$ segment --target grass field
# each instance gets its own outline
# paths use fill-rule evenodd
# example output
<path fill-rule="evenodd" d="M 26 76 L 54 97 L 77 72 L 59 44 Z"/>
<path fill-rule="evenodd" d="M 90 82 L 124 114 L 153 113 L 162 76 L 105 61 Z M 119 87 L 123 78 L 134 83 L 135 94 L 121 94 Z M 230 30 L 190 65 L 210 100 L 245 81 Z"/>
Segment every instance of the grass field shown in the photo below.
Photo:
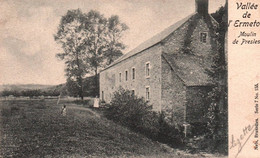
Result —
<path fill-rule="evenodd" d="M 64 157 L 192 157 L 188 155 L 185 155 L 157 142 L 155 142 L 139 134 L 135 133 L 104 118 L 90 109 L 67 103 L 67 116 L 62 116 L 60 112 L 62 103 L 58 107 L 56 104 L 56 100 L 2 100 L 0 103 L 0 137 L 1 157 Z"/>

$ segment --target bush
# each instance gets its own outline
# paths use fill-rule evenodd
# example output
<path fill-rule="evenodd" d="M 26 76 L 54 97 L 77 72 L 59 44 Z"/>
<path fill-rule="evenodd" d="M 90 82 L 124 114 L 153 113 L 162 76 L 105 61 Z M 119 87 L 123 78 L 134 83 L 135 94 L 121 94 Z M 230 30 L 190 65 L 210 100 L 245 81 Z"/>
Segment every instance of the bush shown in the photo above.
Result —
<path fill-rule="evenodd" d="M 208 128 L 206 135 L 210 141 L 214 144 L 210 150 L 221 153 L 226 154 L 228 153 L 228 118 L 227 89 L 222 89 L 219 85 L 219 87 L 212 88 L 214 89 L 209 93 L 209 95 L 208 99 L 213 101 L 212 102 L 209 107 L 208 112 L 206 116 L 208 119 L 207 130 Z M 224 95 L 223 99 L 220 97 Z M 222 104 L 221 106 L 221 101 L 223 102 Z"/>
<path fill-rule="evenodd" d="M 86 99 L 88 100 L 74 100 L 73 103 L 77 104 L 81 104 L 85 107 L 93 107 L 93 103 L 94 101 L 90 99 Z"/>
<path fill-rule="evenodd" d="M 158 122 L 159 120 L 159 126 L 158 140 L 164 143 L 170 143 L 170 144 L 175 146 L 179 146 L 183 145 L 184 133 L 183 134 L 184 129 L 183 126 L 177 125 L 178 124 L 173 125 L 169 124 L 166 120 L 165 118 L 165 114 L 162 112 L 159 116 Z"/>
<path fill-rule="evenodd" d="M 171 145 L 180 146 L 182 142 L 183 134 L 183 129 L 179 127 L 178 128 L 172 125 L 170 125 L 166 122 L 164 113 L 159 113 L 152 111 L 152 106 L 147 103 L 143 98 L 138 97 L 134 95 L 128 90 L 121 88 L 116 92 L 115 92 L 110 105 L 106 108 L 105 115 L 108 119 L 110 119 L 135 131 L 141 133 L 154 140 L 169 144 Z"/>
<path fill-rule="evenodd" d="M 143 98 L 139 98 L 131 93 L 129 90 L 126 90 L 122 88 L 119 89 L 119 90 L 115 92 L 113 97 L 111 103 L 107 109 L 107 112 L 105 113 L 106 117 L 120 123 L 120 124 L 128 126 L 128 127 L 137 129 L 141 128 L 143 120 L 146 115 L 148 115 L 152 108 L 147 102 L 145 102 Z"/>

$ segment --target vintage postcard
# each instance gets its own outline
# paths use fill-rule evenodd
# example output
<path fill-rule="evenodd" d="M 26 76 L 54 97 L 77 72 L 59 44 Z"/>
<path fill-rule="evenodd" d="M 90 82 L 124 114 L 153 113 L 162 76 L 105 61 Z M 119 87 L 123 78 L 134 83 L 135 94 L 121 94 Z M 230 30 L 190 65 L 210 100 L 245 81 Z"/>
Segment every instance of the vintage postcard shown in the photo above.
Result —
<path fill-rule="evenodd" d="M 259 114 L 260 48 L 260 1 L 254 0 L 113 0 L 0 0 L 0 157 L 170 157 L 177 158 L 210 157 L 255 158 L 260 157 L 258 125 Z"/>
<path fill-rule="evenodd" d="M 260 154 L 259 149 L 259 144 L 258 121 L 260 116 L 259 113 L 259 87 L 260 77 L 259 79 L 260 71 L 260 56 L 259 52 L 260 48 L 260 22 L 259 20 L 260 16 L 259 1 L 255 0 L 249 1 L 241 1 L 238 0 L 234 1 L 229 1 L 229 18 L 228 41 L 228 91 L 228 96 L 229 100 L 228 104 L 229 108 L 229 157 L 249 157 L 247 158 L 255 157 L 259 157 Z"/>

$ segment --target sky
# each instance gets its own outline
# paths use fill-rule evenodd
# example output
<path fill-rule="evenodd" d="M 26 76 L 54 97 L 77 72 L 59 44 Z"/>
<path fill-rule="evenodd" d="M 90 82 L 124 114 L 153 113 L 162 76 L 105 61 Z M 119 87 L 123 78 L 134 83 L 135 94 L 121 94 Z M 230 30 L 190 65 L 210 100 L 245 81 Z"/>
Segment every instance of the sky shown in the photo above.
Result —
<path fill-rule="evenodd" d="M 113 15 L 118 15 L 121 21 L 128 25 L 129 30 L 125 32 L 124 36 L 122 40 L 127 45 L 127 49 L 123 52 L 126 53 L 148 39 L 179 20 L 195 12 L 195 0 L 0 0 L 0 84 L 42 84 L 53 85 L 65 83 L 66 79 L 64 71 L 64 62 L 57 59 L 54 55 L 62 51 L 61 46 L 55 42 L 53 36 L 56 32 L 61 18 L 68 10 L 80 8 L 85 13 L 91 10 L 97 10 L 102 13 L 106 17 Z M 223 6 L 226 0 L 209 0 L 209 13 L 215 12 L 221 6 Z"/>

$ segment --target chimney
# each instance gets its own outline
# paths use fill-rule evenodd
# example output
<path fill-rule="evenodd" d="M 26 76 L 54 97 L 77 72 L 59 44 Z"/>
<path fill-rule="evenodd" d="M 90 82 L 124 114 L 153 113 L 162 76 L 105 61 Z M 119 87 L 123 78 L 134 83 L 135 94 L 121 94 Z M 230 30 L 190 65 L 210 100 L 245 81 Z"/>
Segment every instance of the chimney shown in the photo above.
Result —
<path fill-rule="evenodd" d="M 208 14 L 208 1 L 210 0 L 195 0 L 196 6 L 196 12 L 202 15 L 203 15 L 203 16 Z"/>

